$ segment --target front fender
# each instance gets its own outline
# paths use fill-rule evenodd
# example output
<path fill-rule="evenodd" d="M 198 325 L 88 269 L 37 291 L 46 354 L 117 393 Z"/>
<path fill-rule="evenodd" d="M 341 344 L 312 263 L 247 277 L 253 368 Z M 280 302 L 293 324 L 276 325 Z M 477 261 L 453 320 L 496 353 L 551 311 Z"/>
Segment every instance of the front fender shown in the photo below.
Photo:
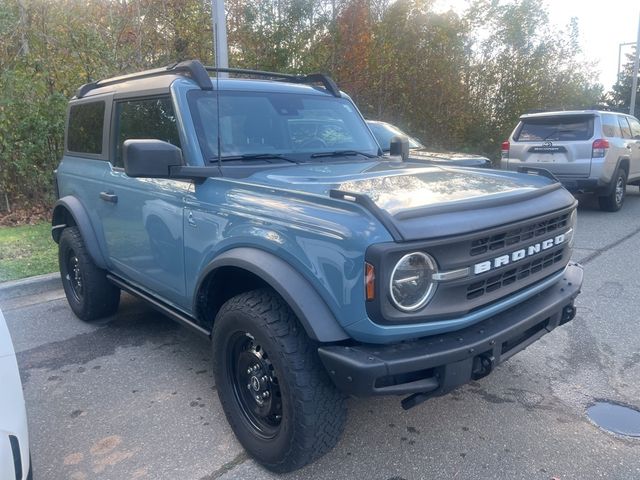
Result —
<path fill-rule="evenodd" d="M 54 241 L 58 242 L 63 229 L 71 224 L 69 217 L 73 220 L 73 224 L 79 229 L 86 247 L 92 259 L 97 266 L 103 269 L 106 269 L 106 261 L 100 249 L 95 232 L 85 208 L 77 198 L 71 195 L 67 195 L 56 202 L 54 206 L 52 217 L 52 236 Z"/>
<path fill-rule="evenodd" d="M 332 342 L 341 341 L 349 338 L 332 313 L 327 305 L 310 283 L 297 271 L 289 264 L 275 255 L 259 249 L 242 247 L 226 251 L 215 258 L 200 274 L 196 287 L 196 292 L 200 291 L 200 287 L 209 274 L 222 267 L 236 267 L 247 271 L 259 277 L 269 285 L 285 300 L 299 320 L 310 338 L 320 342 Z M 197 311 L 195 302 L 192 311 Z"/>

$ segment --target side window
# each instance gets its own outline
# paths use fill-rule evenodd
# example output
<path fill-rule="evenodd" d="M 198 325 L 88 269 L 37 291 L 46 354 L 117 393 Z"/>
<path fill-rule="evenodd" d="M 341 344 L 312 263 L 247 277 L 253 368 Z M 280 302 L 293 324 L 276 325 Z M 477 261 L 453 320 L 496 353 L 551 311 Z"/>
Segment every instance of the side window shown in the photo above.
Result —
<path fill-rule="evenodd" d="M 607 137 L 622 137 L 620 125 L 616 116 L 609 114 L 602 114 L 601 117 L 603 133 Z"/>
<path fill-rule="evenodd" d="M 170 97 L 161 98 L 134 100 L 119 102 L 116 109 L 117 121 L 117 135 L 116 156 L 114 166 L 123 167 L 122 148 L 124 141 L 130 139 L 154 139 L 166 141 L 180 148 L 180 143 L 176 119 Z"/>
<path fill-rule="evenodd" d="M 67 150 L 71 152 L 98 155 L 102 154 L 105 105 L 105 101 L 98 101 L 96 102 L 89 102 L 73 105 L 70 108 L 67 135 Z"/>
<path fill-rule="evenodd" d="M 629 122 L 631 129 L 631 137 L 635 139 L 640 139 L 640 123 L 637 119 L 629 117 L 626 118 Z"/>
<path fill-rule="evenodd" d="M 622 134 L 623 139 L 624 138 L 631 138 L 631 131 L 628 123 L 626 118 L 619 115 L 618 119 Z"/>

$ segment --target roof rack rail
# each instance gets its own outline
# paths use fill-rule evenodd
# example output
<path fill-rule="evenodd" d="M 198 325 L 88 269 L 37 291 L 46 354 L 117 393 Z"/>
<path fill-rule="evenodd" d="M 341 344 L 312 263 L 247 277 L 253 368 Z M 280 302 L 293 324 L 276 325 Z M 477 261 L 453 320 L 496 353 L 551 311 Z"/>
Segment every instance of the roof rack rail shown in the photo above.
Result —
<path fill-rule="evenodd" d="M 110 78 L 85 84 L 80 87 L 76 93 L 76 98 L 81 99 L 91 90 L 124 82 L 130 80 L 147 78 L 171 74 L 185 74 L 191 77 L 198 85 L 203 90 L 212 90 L 213 86 L 206 70 L 202 63 L 196 60 L 186 60 L 188 61 L 176 62 L 168 66 L 120 76 Z"/>
<path fill-rule="evenodd" d="M 214 90 L 208 72 L 221 73 L 235 73 L 241 75 L 251 75 L 257 77 L 268 77 L 295 83 L 321 83 L 328 92 L 335 97 L 341 97 L 340 89 L 330 76 L 320 73 L 311 73 L 307 75 L 295 75 L 286 73 L 268 72 L 260 70 L 249 70 L 241 68 L 226 68 L 206 67 L 197 60 L 186 60 L 163 67 L 136 73 L 86 83 L 79 88 L 76 93 L 76 98 L 81 98 L 94 89 L 128 81 L 165 75 L 188 75 L 203 90 Z"/>
<path fill-rule="evenodd" d="M 126 75 L 119 76 L 84 84 L 76 91 L 76 98 L 81 99 L 91 90 L 124 82 L 130 80 L 147 78 L 170 74 L 182 74 L 188 76 L 197 83 L 202 90 L 212 90 L 213 86 L 208 72 L 223 73 L 231 73 L 274 78 L 280 80 L 284 80 L 293 83 L 321 83 L 333 96 L 340 97 L 341 93 L 336 83 L 327 75 L 319 73 L 304 75 L 285 74 L 281 73 L 245 69 L 206 67 L 197 60 L 187 60 L 163 67 Z"/>
<path fill-rule="evenodd" d="M 617 111 L 615 108 L 602 103 L 601 104 L 583 105 L 565 107 L 561 107 L 554 109 L 543 108 L 539 109 L 530 109 L 525 111 L 523 115 L 539 113 L 561 112 L 572 111 L 588 111 L 592 110 L 599 111 Z"/>
<path fill-rule="evenodd" d="M 275 72 L 247 69 L 229 68 L 205 67 L 206 71 L 217 73 L 231 73 L 263 77 L 268 77 L 288 81 L 292 83 L 310 84 L 311 83 L 321 83 L 327 91 L 336 97 L 341 97 L 340 91 L 334 80 L 328 75 L 320 73 L 313 73 L 304 75 L 294 74 L 287 74 Z"/>

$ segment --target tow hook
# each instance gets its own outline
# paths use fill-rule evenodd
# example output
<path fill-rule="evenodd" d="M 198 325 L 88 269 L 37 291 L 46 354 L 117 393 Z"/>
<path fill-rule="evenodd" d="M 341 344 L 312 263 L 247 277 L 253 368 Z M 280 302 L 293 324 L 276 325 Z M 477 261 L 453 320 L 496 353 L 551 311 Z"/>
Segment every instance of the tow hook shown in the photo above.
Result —
<path fill-rule="evenodd" d="M 472 371 L 472 379 L 477 380 L 489 375 L 496 365 L 496 361 L 494 356 L 489 354 L 480 355 L 474 359 L 474 367 Z"/>
<path fill-rule="evenodd" d="M 433 396 L 433 392 L 427 392 L 423 393 L 415 393 L 401 400 L 401 405 L 404 410 L 408 410 L 420 404 L 427 400 Z"/>
<path fill-rule="evenodd" d="M 576 314 L 576 310 L 575 306 L 571 305 L 567 305 L 563 310 L 562 313 L 561 322 L 560 320 L 560 325 L 562 325 L 570 321 L 574 318 Z"/>

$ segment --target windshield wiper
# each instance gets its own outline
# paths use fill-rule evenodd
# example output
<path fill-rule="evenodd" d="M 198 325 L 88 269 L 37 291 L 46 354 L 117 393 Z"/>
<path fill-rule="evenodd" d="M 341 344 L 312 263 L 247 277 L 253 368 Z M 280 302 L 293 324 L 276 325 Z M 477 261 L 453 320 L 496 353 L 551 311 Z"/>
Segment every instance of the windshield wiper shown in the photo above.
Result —
<path fill-rule="evenodd" d="M 281 154 L 271 153 L 257 153 L 255 154 L 246 154 L 220 157 L 220 161 L 243 160 L 263 159 L 266 160 L 275 159 L 297 164 L 301 164 L 303 162 L 289 158 Z M 213 158 L 212 162 L 216 162 L 218 160 Z"/>
<path fill-rule="evenodd" d="M 338 151 L 321 152 L 315 153 L 311 155 L 311 158 L 332 157 L 354 156 L 359 155 L 369 158 L 375 158 L 378 156 L 371 154 L 355 150 L 336 150 Z"/>

